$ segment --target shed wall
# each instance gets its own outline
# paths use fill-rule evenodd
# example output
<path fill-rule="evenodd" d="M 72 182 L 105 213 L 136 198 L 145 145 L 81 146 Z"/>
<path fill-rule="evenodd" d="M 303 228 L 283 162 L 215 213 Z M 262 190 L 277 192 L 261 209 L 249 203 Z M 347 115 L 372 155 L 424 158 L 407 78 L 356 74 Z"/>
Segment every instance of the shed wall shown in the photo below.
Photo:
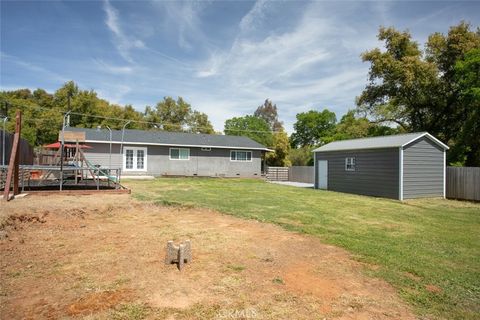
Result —
<path fill-rule="evenodd" d="M 404 147 L 403 156 L 403 198 L 408 199 L 426 197 L 443 197 L 444 187 L 444 150 L 429 139 L 424 137 L 411 144 Z"/>
<path fill-rule="evenodd" d="M 149 146 L 135 145 L 134 147 L 147 147 L 147 171 L 123 171 L 123 175 L 152 175 L 157 176 L 166 175 L 189 176 L 214 176 L 237 177 L 261 177 L 261 151 L 257 150 L 252 150 L 252 162 L 240 162 L 230 161 L 230 151 L 236 149 L 220 149 L 212 148 L 211 151 L 203 151 L 198 147 L 196 148 L 190 147 L 190 160 L 169 160 L 169 146 Z M 86 150 L 85 154 L 88 160 L 95 164 L 103 166 L 108 166 L 109 152 L 109 144 L 89 143 L 94 148 Z M 120 145 L 114 144 L 112 147 L 112 168 L 123 168 L 123 155 L 120 155 Z M 128 148 L 129 144 L 124 144 L 124 148 Z"/>
<path fill-rule="evenodd" d="M 353 150 L 347 151 L 315 152 L 315 164 L 319 160 L 328 160 L 328 190 L 365 195 L 399 199 L 399 148 L 389 148 L 387 149 Z M 345 157 L 355 157 L 356 167 L 356 171 L 345 171 Z M 317 176 L 318 178 L 317 166 L 315 166 L 315 186 L 317 189 Z"/>

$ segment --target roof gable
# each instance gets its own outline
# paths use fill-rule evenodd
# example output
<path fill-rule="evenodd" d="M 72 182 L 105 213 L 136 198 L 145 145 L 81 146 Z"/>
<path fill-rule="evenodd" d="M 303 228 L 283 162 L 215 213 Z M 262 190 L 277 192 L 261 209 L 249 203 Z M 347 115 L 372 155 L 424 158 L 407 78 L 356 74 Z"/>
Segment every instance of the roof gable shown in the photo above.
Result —
<path fill-rule="evenodd" d="M 427 132 L 420 132 L 418 133 L 413 133 L 396 135 L 364 138 L 347 140 L 334 141 L 316 149 L 312 152 L 342 151 L 347 150 L 371 149 L 390 148 L 397 148 L 404 147 L 414 142 L 423 137 L 427 138 L 445 150 L 449 149 L 449 147 Z"/>
<path fill-rule="evenodd" d="M 135 144 L 158 145 L 200 147 L 225 148 L 234 148 L 258 150 L 263 150 L 268 151 L 268 148 L 253 140 L 247 137 L 241 136 L 218 135 L 210 134 L 200 134 L 160 131 L 153 131 L 135 130 L 125 129 L 123 139 L 123 144 Z M 86 136 L 85 142 L 110 143 L 110 132 L 106 129 L 92 129 L 67 127 L 64 131 L 85 132 Z M 112 130 L 112 143 L 122 143 L 122 130 Z"/>

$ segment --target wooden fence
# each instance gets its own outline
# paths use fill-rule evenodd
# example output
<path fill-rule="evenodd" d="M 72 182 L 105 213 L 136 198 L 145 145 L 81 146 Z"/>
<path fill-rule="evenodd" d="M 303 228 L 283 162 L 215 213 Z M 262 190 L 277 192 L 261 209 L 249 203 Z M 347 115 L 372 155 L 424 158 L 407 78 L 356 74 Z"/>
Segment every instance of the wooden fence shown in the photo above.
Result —
<path fill-rule="evenodd" d="M 28 165 L 33 164 L 34 152 L 32 147 L 28 143 L 25 139 L 20 139 L 20 151 L 19 164 Z M 6 132 L 5 137 L 5 164 L 8 165 L 10 158 L 13 141 L 13 134 Z M 0 165 L 2 164 L 3 156 L 2 152 L 4 148 L 2 148 L 3 142 L 3 134 L 4 134 L 3 130 L 0 130 Z"/>
<path fill-rule="evenodd" d="M 267 179 L 270 181 L 289 181 L 289 168 L 287 167 L 268 167 L 267 172 Z"/>
<path fill-rule="evenodd" d="M 267 174 L 267 179 L 271 181 L 290 181 L 308 183 L 314 183 L 314 167 L 308 166 L 294 166 L 290 167 L 268 167 Z"/>
<path fill-rule="evenodd" d="M 293 166 L 291 167 L 290 168 L 290 175 L 289 180 L 292 181 L 296 182 L 309 183 L 313 184 L 314 182 L 314 167 L 312 166 Z"/>
<path fill-rule="evenodd" d="M 480 167 L 447 167 L 446 174 L 446 198 L 480 201 Z"/>

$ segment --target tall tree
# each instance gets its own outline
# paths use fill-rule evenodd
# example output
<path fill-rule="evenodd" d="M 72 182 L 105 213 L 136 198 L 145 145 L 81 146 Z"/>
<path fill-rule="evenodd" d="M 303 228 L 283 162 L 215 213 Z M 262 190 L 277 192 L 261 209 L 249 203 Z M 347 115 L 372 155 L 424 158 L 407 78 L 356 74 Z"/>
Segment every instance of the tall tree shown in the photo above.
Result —
<path fill-rule="evenodd" d="M 456 145 L 452 148 L 451 152 L 457 153 L 457 159 L 465 159 L 465 166 L 480 166 L 480 48 L 469 51 L 466 55 L 464 59 L 457 62 L 455 68 L 455 76 L 458 83 L 460 94 L 460 102 L 464 111 L 463 118 L 463 125 L 457 137 Z M 467 145 L 467 148 L 462 147 Z"/>
<path fill-rule="evenodd" d="M 327 108 L 322 111 L 311 110 L 307 112 L 297 114 L 296 117 L 297 120 L 294 125 L 295 132 L 291 135 L 291 144 L 294 148 L 298 147 L 319 145 L 324 143 L 323 138 L 331 135 L 335 127 L 336 119 L 335 113 L 331 112 Z"/>
<path fill-rule="evenodd" d="M 213 134 L 215 133 L 214 129 L 206 114 L 198 111 L 194 111 L 188 116 L 187 120 L 188 128 L 189 126 L 188 132 L 194 133 Z"/>
<path fill-rule="evenodd" d="M 181 131 L 195 133 L 214 133 L 213 127 L 208 119 L 207 115 L 198 111 L 193 110 L 190 104 L 188 103 L 180 96 L 176 101 L 171 97 L 165 97 L 161 102 L 157 103 L 156 107 L 154 108 L 147 106 L 145 113 L 145 117 L 147 121 L 157 123 L 164 131 Z"/>
<path fill-rule="evenodd" d="M 279 131 L 283 130 L 283 126 L 282 122 L 279 121 L 278 113 L 276 104 L 273 104 L 271 100 L 267 99 L 266 99 L 263 105 L 259 106 L 254 113 L 254 116 L 264 119 L 267 123 L 272 131 Z"/>
<path fill-rule="evenodd" d="M 226 120 L 224 127 L 224 132 L 228 135 L 245 136 L 250 138 L 258 142 L 267 147 L 271 147 L 273 143 L 273 135 L 267 122 L 264 120 L 255 116 L 249 115 L 242 117 L 236 117 Z"/>
<path fill-rule="evenodd" d="M 182 131 L 186 129 L 187 121 L 188 116 L 191 114 L 192 110 L 191 106 L 180 97 L 176 101 L 171 97 L 165 97 L 162 101 L 158 102 L 155 108 L 147 107 L 145 112 L 147 121 L 154 122 L 159 124 L 163 130 L 168 131 Z"/>
<path fill-rule="evenodd" d="M 458 25 L 451 27 L 447 35 L 436 33 L 430 36 L 426 45 L 426 54 L 423 53 L 407 31 L 401 32 L 391 28 L 380 28 L 378 39 L 385 42 L 385 52 L 377 48 L 362 54 L 363 61 L 371 63 L 369 74 L 369 83 L 357 100 L 358 110 L 378 122 L 396 122 L 408 131 L 427 131 L 438 137 L 452 146 L 458 143 L 460 134 L 465 124 L 466 106 L 461 103 L 462 99 L 460 87 L 455 73 L 455 66 L 457 62 L 463 59 L 468 51 L 480 47 L 480 31 L 471 31 L 469 24 L 463 22 Z M 449 161 L 457 161 L 459 153 L 449 153 Z M 480 161 L 473 159 L 468 163 Z M 465 149 L 472 148 L 468 144 Z"/>

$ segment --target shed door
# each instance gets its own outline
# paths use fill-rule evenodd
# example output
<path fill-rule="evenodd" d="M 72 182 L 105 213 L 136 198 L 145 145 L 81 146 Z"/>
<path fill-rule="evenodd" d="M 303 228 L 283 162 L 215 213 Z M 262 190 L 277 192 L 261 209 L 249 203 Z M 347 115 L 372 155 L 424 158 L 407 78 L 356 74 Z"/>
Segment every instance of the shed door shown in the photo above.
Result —
<path fill-rule="evenodd" d="M 328 183 L 328 161 L 326 160 L 319 160 L 317 164 L 318 175 L 317 180 L 318 188 L 321 189 L 327 189 Z"/>

